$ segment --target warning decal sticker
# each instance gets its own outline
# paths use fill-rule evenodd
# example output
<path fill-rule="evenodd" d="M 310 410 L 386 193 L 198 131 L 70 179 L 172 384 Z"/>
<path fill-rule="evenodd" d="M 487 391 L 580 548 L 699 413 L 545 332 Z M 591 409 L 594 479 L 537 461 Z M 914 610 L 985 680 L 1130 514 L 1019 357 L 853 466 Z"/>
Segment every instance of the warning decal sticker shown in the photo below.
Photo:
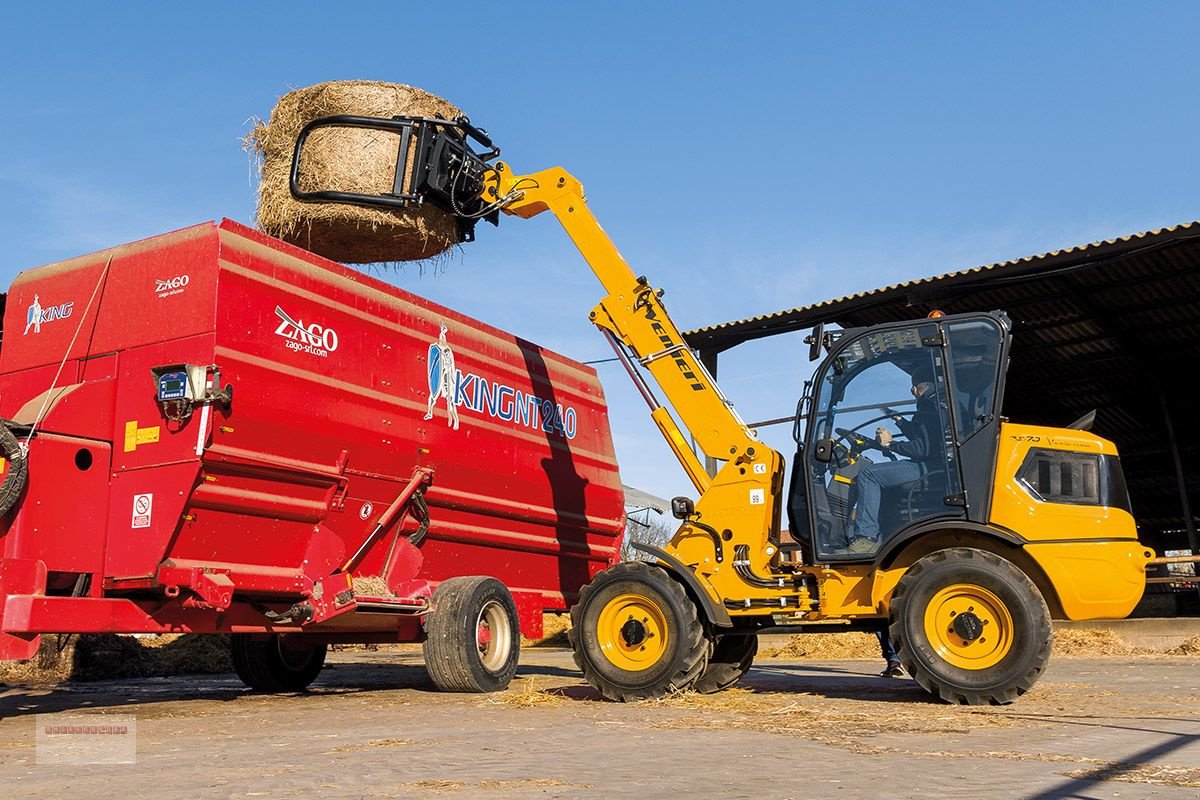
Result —
<path fill-rule="evenodd" d="M 145 528 L 150 527 L 152 518 L 152 512 L 153 495 L 152 493 L 134 495 L 133 502 L 132 521 L 131 528 Z"/>

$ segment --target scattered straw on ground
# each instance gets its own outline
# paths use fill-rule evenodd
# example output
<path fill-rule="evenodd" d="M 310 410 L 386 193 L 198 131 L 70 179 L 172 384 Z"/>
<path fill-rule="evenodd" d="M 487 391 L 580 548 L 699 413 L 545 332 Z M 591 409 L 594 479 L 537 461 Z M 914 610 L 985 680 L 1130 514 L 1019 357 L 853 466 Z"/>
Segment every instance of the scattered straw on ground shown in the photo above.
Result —
<path fill-rule="evenodd" d="M 491 705 L 500 705 L 517 708 L 527 708 L 563 705 L 567 700 L 560 689 L 546 689 L 535 679 L 529 679 L 521 687 L 511 688 L 506 691 L 488 695 L 484 702 Z"/>
<path fill-rule="evenodd" d="M 412 86 L 372 81 L 334 81 L 294 90 L 280 98 L 267 123 L 258 123 L 246 139 L 246 147 L 261 156 L 262 175 L 257 216 L 260 230 L 336 261 L 360 264 L 428 259 L 444 252 L 458 242 L 457 223 L 452 215 L 428 203 L 393 210 L 334 203 L 301 202 L 291 195 L 289 183 L 294 147 L 302 127 L 316 119 L 337 114 L 387 118 L 399 115 L 455 119 L 462 112 L 449 102 Z M 298 174 L 300 188 L 305 191 L 330 190 L 375 195 L 393 192 L 400 134 L 378 130 L 337 127 L 314 130 L 306 142 Z"/>
<path fill-rule="evenodd" d="M 443 780 L 437 779 L 416 781 L 396 784 L 400 787 L 431 791 L 460 791 L 470 789 L 501 790 L 513 790 L 570 786 L 582 789 L 590 789 L 594 787 L 590 784 L 574 784 L 557 778 L 533 778 L 531 779 L 486 780 L 473 783 L 451 780 Z"/>
<path fill-rule="evenodd" d="M 392 739 L 377 739 L 364 742 L 349 744 L 337 747 L 327 751 L 323 754 L 331 754 L 360 751 L 381 748 L 401 747 L 414 745 L 420 743 L 416 740 L 390 738 Z"/>
<path fill-rule="evenodd" d="M 1069 777 L 1096 783 L 1103 781 L 1116 781 L 1128 783 L 1195 788 L 1200 788 L 1200 769 L 1195 768 L 1115 763 L 1096 768 L 1080 770 L 1064 773 Z"/>

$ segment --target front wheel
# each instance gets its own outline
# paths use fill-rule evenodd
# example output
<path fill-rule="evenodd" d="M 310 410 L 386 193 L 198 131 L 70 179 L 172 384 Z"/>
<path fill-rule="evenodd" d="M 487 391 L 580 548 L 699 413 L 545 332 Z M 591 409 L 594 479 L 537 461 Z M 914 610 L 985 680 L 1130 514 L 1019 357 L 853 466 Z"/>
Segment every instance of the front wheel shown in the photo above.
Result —
<path fill-rule="evenodd" d="M 913 564 L 900 580 L 892 597 L 889 633 L 905 668 L 923 688 L 947 702 L 967 705 L 1008 704 L 1032 688 L 1044 670 L 1051 652 L 1052 628 L 1048 607 L 1032 580 L 1009 561 L 989 552 L 971 548 L 952 548 L 932 553 Z"/>
<path fill-rule="evenodd" d="M 571 609 L 572 628 L 569 635 L 576 662 L 588 683 L 608 699 L 625 702 L 662 697 L 666 693 L 690 688 L 705 669 L 709 652 L 709 643 L 698 617 L 697 608 L 681 586 L 660 567 L 641 562 L 620 563 L 600 573 L 581 591 L 579 603 Z"/>

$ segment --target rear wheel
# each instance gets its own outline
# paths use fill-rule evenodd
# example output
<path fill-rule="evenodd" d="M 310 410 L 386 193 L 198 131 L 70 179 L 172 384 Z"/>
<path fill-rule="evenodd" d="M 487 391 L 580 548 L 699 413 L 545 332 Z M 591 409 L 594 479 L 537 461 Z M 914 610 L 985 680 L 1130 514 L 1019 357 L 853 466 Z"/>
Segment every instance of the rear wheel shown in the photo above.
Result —
<path fill-rule="evenodd" d="M 470 576 L 450 579 L 439 584 L 432 597 L 432 609 L 425 621 L 427 637 L 423 647 L 427 671 L 435 685 L 442 691 L 465 692 L 492 692 L 506 689 L 516 671 L 519 659 L 520 637 L 517 609 L 510 592 L 500 581 L 490 577 Z"/>
<path fill-rule="evenodd" d="M 1032 580 L 1011 563 L 995 554 L 971 548 L 955 548 L 935 552 L 914 563 L 900 580 L 892 598 L 890 635 L 905 668 L 923 688 L 947 702 L 972 705 L 1008 704 L 1029 690 L 1043 673 L 1051 652 L 1052 630 L 1048 607 Z"/>
<path fill-rule="evenodd" d="M 273 693 L 277 692 L 300 691 L 308 687 L 316 678 L 324 665 L 327 649 L 325 644 L 313 645 L 305 642 L 299 637 L 283 637 L 279 635 L 256 637 L 250 634 L 235 634 L 230 637 L 231 656 L 235 670 L 239 677 L 247 686 L 255 691 Z"/>
<path fill-rule="evenodd" d="M 694 685 L 695 692 L 709 694 L 729 688 L 738 682 L 750 668 L 757 653 L 758 641 L 757 635 L 728 634 L 717 636 L 713 650 L 706 667 Z"/>
<path fill-rule="evenodd" d="M 696 607 L 681 586 L 659 567 L 637 561 L 620 563 L 600 573 L 581 591 L 579 603 L 571 610 L 572 626 L 569 635 L 576 662 L 588 683 L 608 699 L 626 702 L 660 697 L 669 692 L 691 688 L 706 667 L 710 646 L 698 617 Z"/>

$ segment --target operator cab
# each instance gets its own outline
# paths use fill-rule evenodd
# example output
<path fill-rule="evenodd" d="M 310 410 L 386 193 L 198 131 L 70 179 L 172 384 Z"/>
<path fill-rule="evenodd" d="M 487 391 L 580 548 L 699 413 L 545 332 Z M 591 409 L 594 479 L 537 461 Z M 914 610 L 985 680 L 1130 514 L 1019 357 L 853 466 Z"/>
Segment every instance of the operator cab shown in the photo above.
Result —
<path fill-rule="evenodd" d="M 795 432 L 798 445 L 787 508 L 794 537 L 817 562 L 872 560 L 892 541 L 918 526 L 934 520 L 985 519 L 998 438 L 999 414 L 1011 324 L 1003 314 L 997 311 L 846 330 L 831 343 L 829 355 L 816 371 L 802 401 Z"/>

